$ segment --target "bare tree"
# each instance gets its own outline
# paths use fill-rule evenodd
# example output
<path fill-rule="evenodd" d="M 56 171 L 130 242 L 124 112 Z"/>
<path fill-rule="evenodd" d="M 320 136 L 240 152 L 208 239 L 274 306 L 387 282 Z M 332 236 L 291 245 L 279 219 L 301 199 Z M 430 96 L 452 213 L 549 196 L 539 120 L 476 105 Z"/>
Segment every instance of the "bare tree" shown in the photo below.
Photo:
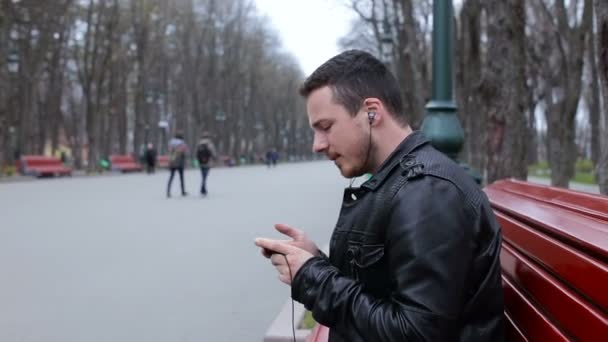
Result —
<path fill-rule="evenodd" d="M 600 152 L 601 113 L 600 112 L 600 90 L 597 64 L 596 41 L 596 36 L 592 25 L 591 25 L 587 36 L 586 47 L 586 60 L 585 60 L 588 72 L 584 77 L 586 81 L 588 89 L 586 93 L 586 97 L 589 111 L 589 116 L 591 148 L 591 159 L 596 166 L 599 162 Z M 590 11 L 594 12 L 593 7 Z"/>
<path fill-rule="evenodd" d="M 597 174 L 601 193 L 608 195 L 608 115 L 606 114 L 608 106 L 608 2 L 600 0 L 594 0 L 597 28 L 597 55 L 599 76 L 601 81 L 602 97 L 604 124 L 602 128 L 603 133 L 602 135 L 603 139 L 601 147 L 602 147 L 596 174 Z"/>
<path fill-rule="evenodd" d="M 484 149 L 486 136 L 484 126 L 486 119 L 486 112 L 480 109 L 480 97 L 476 95 L 481 82 L 482 72 L 482 62 L 483 54 L 481 38 L 482 30 L 481 24 L 482 10 L 480 0 L 467 0 L 463 4 L 456 33 L 457 38 L 455 65 L 456 96 L 458 105 L 458 111 L 466 137 L 464 144 L 463 155 L 466 161 L 475 169 L 484 170 L 485 166 L 486 154 Z"/>
<path fill-rule="evenodd" d="M 541 64 L 540 72 L 542 79 L 541 89 L 546 106 L 547 130 L 547 146 L 549 163 L 551 168 L 551 183 L 555 186 L 567 187 L 570 179 L 574 174 L 574 166 L 577 156 L 574 140 L 575 136 L 575 117 L 579 106 L 582 84 L 582 75 L 586 37 L 591 26 L 591 0 L 584 0 L 582 11 L 578 1 L 570 1 L 567 9 L 564 0 L 555 0 L 551 7 L 543 0 L 532 0 L 533 12 L 537 14 L 536 26 L 531 29 L 535 36 L 535 53 L 547 62 Z"/>
<path fill-rule="evenodd" d="M 524 0 L 484 0 L 487 19 L 488 51 L 487 61 L 479 91 L 488 120 L 486 124 L 487 136 L 488 183 L 498 179 L 512 176 L 521 179 L 526 179 L 527 175 L 526 140 L 526 109 L 527 105 L 525 93 L 526 77 L 526 67 L 524 34 L 525 26 L 525 13 Z"/>
<path fill-rule="evenodd" d="M 145 140 L 163 145 L 169 134 L 178 129 L 185 131 L 188 142 L 192 145 L 204 131 L 214 134 L 220 142 L 220 155 L 259 154 L 268 147 L 276 146 L 288 152 L 308 154 L 309 132 L 296 86 L 303 80 L 302 72 L 292 58 L 283 54 L 273 29 L 258 16 L 254 0 L 185 0 L 175 1 L 153 0 L 59 0 L 52 2 L 18 1 L 0 1 L 0 51 L 3 56 L 16 54 L 18 70 L 9 74 L 6 59 L 0 60 L 0 163 L 5 164 L 16 148 L 23 153 L 45 153 L 48 145 L 54 154 L 65 140 L 74 157 L 75 167 L 81 167 L 85 158 L 89 171 L 99 170 L 99 161 L 113 153 L 137 153 Z M 156 124 L 169 121 L 169 131 Z"/>

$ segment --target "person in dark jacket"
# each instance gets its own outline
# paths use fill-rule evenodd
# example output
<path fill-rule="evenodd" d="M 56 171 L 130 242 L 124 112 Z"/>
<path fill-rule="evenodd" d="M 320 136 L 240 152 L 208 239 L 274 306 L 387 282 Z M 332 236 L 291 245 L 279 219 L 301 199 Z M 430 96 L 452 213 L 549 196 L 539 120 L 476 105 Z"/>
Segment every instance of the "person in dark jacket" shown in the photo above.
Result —
<path fill-rule="evenodd" d="M 280 280 L 291 286 L 292 297 L 311 311 L 316 321 L 330 328 L 329 341 L 504 341 L 503 306 L 499 256 L 501 243 L 501 232 L 487 198 L 475 182 L 456 163 L 433 148 L 422 133 L 411 130 L 405 115 L 397 81 L 381 62 L 366 52 L 351 50 L 337 55 L 318 68 L 304 83 L 300 92 L 306 99 L 308 118 L 314 132 L 313 151 L 325 154 L 333 161 L 344 177 L 351 178 L 370 173 L 374 175 L 359 187 L 345 189 L 342 208 L 329 244 L 329 256 L 324 255 L 302 230 L 278 223 L 276 229 L 292 239 L 287 241 L 259 238 L 254 241 L 278 271 Z"/>
<path fill-rule="evenodd" d="M 215 154 L 213 146 L 209 138 L 204 138 L 199 141 L 197 148 L 197 158 L 201 172 L 202 179 L 200 192 L 202 196 L 207 196 L 208 192 L 207 185 L 207 180 L 209 173 L 211 165 L 211 159 L 215 159 Z"/>
<path fill-rule="evenodd" d="M 146 170 L 148 174 L 153 174 L 155 171 L 157 156 L 157 152 L 152 143 L 148 143 L 144 157 L 145 155 Z"/>

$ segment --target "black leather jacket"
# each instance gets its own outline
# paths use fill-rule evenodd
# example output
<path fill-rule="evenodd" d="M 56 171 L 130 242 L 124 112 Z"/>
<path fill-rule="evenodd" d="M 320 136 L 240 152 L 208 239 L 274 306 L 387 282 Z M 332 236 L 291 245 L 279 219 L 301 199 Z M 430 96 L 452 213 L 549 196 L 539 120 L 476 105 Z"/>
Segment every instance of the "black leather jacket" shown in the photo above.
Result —
<path fill-rule="evenodd" d="M 330 257 L 315 257 L 307 261 L 295 276 L 292 285 L 292 297 L 313 312 L 314 319 L 330 328 L 330 341 L 500 341 L 504 340 L 503 315 L 503 294 L 501 285 L 499 256 L 501 241 L 501 232 L 485 195 L 460 166 L 433 148 L 421 133 L 415 131 L 405 139 L 383 165 L 378 173 L 359 188 L 346 189 L 341 212 L 330 242 Z"/>

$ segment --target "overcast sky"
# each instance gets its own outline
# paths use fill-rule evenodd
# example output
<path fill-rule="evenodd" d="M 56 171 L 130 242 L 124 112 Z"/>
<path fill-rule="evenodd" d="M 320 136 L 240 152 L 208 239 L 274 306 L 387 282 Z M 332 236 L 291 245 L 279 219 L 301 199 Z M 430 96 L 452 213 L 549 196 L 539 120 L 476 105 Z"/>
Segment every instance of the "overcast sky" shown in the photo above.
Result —
<path fill-rule="evenodd" d="M 280 35 L 284 48 L 292 53 L 299 61 L 306 77 L 321 64 L 339 52 L 337 45 L 337 40 L 346 34 L 350 28 L 350 21 L 354 16 L 353 12 L 344 6 L 342 0 L 256 0 L 257 6 L 260 12 L 268 16 L 276 30 Z"/>

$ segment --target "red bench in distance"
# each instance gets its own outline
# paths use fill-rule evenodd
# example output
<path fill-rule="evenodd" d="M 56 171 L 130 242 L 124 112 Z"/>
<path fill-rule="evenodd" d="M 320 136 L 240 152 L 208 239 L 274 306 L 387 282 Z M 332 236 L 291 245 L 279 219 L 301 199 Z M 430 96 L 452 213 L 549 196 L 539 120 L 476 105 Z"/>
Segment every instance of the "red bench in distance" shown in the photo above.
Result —
<path fill-rule="evenodd" d="M 115 171 L 126 172 L 135 172 L 142 171 L 141 165 L 137 163 L 133 157 L 129 155 L 111 155 L 110 157 L 111 169 Z"/>
<path fill-rule="evenodd" d="M 165 155 L 161 155 L 157 157 L 157 167 L 162 168 L 169 168 L 169 156 Z"/>
<path fill-rule="evenodd" d="M 503 247 L 501 251 L 501 263 L 505 305 L 506 342 L 531 341 L 598 341 L 608 339 L 608 197 L 512 180 L 502 180 L 484 188 L 503 231 Z M 317 325 L 307 339 L 308 342 L 327 342 L 328 327 Z"/>
<path fill-rule="evenodd" d="M 35 177 L 52 176 L 72 176 L 72 169 L 63 165 L 63 164 L 59 158 L 35 155 L 25 155 L 20 157 L 22 174 L 37 176 Z"/>

